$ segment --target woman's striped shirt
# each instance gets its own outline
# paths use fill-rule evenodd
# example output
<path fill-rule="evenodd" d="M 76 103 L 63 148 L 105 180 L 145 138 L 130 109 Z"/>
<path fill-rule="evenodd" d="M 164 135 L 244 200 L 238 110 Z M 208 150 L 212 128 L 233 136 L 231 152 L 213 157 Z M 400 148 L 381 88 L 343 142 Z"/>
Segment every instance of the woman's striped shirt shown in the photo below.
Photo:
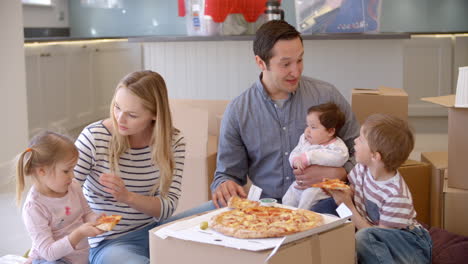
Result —
<path fill-rule="evenodd" d="M 90 246 L 95 248 L 103 239 L 113 239 L 144 227 L 156 221 L 161 221 L 172 215 L 176 208 L 180 197 L 185 154 L 185 140 L 181 133 L 174 134 L 172 141 L 175 165 L 172 182 L 167 197 L 159 196 L 161 203 L 161 216 L 157 218 L 142 213 L 121 202 L 117 202 L 110 193 L 104 191 L 105 187 L 98 182 L 101 174 L 110 172 L 108 149 L 111 135 L 108 129 L 103 125 L 101 120 L 84 128 L 75 143 L 79 151 L 79 160 L 74 170 L 76 179 L 80 182 L 86 199 L 92 209 L 97 213 L 114 214 L 121 215 L 122 219 L 116 227 L 111 231 L 89 239 Z M 148 196 L 153 186 L 159 183 L 160 173 L 158 166 L 151 161 L 151 146 L 141 148 L 131 148 L 124 152 L 119 161 L 120 176 L 124 181 L 127 189 L 135 193 Z M 160 195 L 156 192 L 156 196 Z"/>

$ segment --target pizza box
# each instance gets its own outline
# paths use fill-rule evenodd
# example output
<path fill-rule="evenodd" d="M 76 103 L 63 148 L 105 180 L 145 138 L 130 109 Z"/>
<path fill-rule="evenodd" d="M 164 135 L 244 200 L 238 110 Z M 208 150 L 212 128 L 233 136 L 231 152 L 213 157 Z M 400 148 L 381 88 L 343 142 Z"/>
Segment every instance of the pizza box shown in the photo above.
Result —
<path fill-rule="evenodd" d="M 184 219 L 158 227 L 150 231 L 150 257 L 151 263 L 164 263 L 166 259 L 172 263 L 182 263 L 203 261 L 203 263 L 217 263 L 215 259 L 222 260 L 224 264 L 231 263 L 239 263 L 239 254 L 245 256 L 246 263 L 264 263 L 283 263 L 275 261 L 283 258 L 285 254 L 292 252 L 296 254 L 306 254 L 300 259 L 307 263 L 354 263 L 354 225 L 346 222 L 350 215 L 343 218 L 327 215 L 323 215 L 325 224 L 321 226 L 302 232 L 278 238 L 248 239 L 240 239 L 226 236 L 211 229 L 200 230 L 200 222 L 209 221 L 212 216 L 230 209 L 222 208 L 197 216 Z M 188 259 L 179 254 L 170 254 L 171 251 L 176 252 L 191 252 L 201 258 L 195 257 L 191 254 Z M 336 248 L 340 248 L 344 254 L 337 256 Z M 225 257 L 231 254 L 236 258 L 232 260 Z M 281 208 L 286 206 L 277 205 Z"/>

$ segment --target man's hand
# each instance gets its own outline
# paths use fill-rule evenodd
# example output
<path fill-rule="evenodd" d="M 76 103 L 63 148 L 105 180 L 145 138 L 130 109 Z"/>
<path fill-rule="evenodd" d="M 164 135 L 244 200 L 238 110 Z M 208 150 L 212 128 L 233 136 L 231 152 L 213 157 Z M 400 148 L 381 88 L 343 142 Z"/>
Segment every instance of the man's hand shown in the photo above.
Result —
<path fill-rule="evenodd" d="M 296 181 L 298 185 L 295 188 L 303 190 L 311 187 L 311 185 L 322 181 L 323 178 L 345 180 L 347 174 L 345 169 L 340 167 L 339 168 L 335 167 L 329 167 L 316 165 L 312 165 L 302 170 L 298 169 L 292 170 L 296 177 Z"/>
<path fill-rule="evenodd" d="M 233 181 L 229 180 L 227 180 L 219 185 L 213 193 L 212 196 L 212 200 L 215 206 L 218 208 L 227 206 L 227 202 L 231 196 L 238 196 L 242 198 L 246 198 L 247 196 L 242 186 L 239 185 Z"/>

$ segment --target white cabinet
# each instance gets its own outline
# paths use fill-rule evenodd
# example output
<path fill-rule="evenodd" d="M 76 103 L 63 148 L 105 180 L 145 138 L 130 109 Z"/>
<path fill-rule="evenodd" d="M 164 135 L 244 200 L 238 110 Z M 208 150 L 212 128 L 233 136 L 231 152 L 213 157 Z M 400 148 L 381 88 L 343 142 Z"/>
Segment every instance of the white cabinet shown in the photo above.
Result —
<path fill-rule="evenodd" d="M 57 44 L 26 45 L 25 50 L 29 130 L 30 136 L 43 129 L 53 129 L 61 132 L 83 126 L 91 122 L 107 116 L 112 94 L 119 80 L 128 73 L 142 69 L 141 48 L 138 43 L 118 42 L 85 42 Z"/>
<path fill-rule="evenodd" d="M 101 116 L 107 116 L 109 113 L 109 106 L 116 86 L 120 80 L 126 75 L 131 72 L 142 69 L 142 57 L 141 44 L 135 43 L 119 42 L 117 43 L 102 43 L 95 46 L 92 58 L 92 85 L 95 91 L 95 103 L 97 107 L 96 112 Z"/>
<path fill-rule="evenodd" d="M 409 116 L 447 116 L 447 109 L 434 104 L 423 102 L 419 98 L 446 95 L 454 92 L 452 79 L 453 73 L 453 58 L 454 54 L 453 41 L 451 36 L 445 37 L 421 36 L 406 40 L 404 46 L 403 63 L 404 89 L 408 92 L 409 98 Z"/>

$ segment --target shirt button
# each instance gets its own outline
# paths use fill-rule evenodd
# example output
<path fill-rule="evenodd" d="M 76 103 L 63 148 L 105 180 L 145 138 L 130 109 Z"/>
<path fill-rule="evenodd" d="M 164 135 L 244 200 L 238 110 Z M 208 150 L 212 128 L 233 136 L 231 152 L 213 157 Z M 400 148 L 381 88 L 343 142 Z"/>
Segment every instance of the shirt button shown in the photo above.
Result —
<path fill-rule="evenodd" d="M 287 155 L 290 153 L 286 152 L 283 154 Z"/>
<path fill-rule="evenodd" d="M 286 127 L 281 128 L 284 130 L 286 130 Z"/>

